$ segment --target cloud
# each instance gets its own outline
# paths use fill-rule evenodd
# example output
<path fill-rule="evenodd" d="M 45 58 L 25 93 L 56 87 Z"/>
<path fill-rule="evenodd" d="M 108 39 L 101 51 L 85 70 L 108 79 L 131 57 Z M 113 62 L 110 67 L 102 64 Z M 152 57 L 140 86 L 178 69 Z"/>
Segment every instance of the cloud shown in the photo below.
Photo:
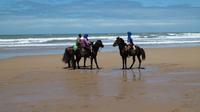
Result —
<path fill-rule="evenodd" d="M 193 22 L 197 22 L 200 23 L 196 20 L 170 20 L 172 21 L 166 20 L 145 20 L 147 19 L 139 20 L 135 20 L 127 19 L 123 20 L 115 19 L 111 19 L 107 20 L 103 19 L 90 19 L 88 22 L 88 19 L 47 19 L 43 18 L 45 19 L 20 19 L 15 21 L 9 20 L 1 22 L 0 23 L 1 26 L 5 26 L 9 24 L 11 26 L 16 27 L 14 26 L 20 27 L 24 25 L 34 28 L 47 28 L 51 27 L 64 28 L 64 27 L 69 28 L 73 28 L 71 27 L 78 28 L 76 27 L 83 28 L 88 28 L 97 27 L 95 28 L 102 27 L 127 27 L 125 26 L 130 27 L 152 27 L 163 26 L 161 27 L 169 26 L 173 27 L 173 26 L 189 24 Z"/>
<path fill-rule="evenodd" d="M 129 1 L 125 2 L 119 1 L 118 2 L 112 1 L 98 2 L 100 1 L 91 1 L 75 0 L 75 1 L 63 4 L 57 4 L 60 3 L 55 1 L 57 0 L 54 0 L 53 5 L 52 3 L 50 4 L 45 2 L 37 1 L 39 2 L 28 0 L 19 0 L 21 1 L 16 0 L 15 2 L 10 3 L 6 5 L 2 5 L 0 8 L 1 17 L 3 14 L 8 15 L 25 15 L 44 16 L 51 16 L 67 14 L 72 15 L 72 13 L 78 13 L 99 12 L 102 10 L 104 11 L 107 10 L 120 9 L 124 7 L 141 7 L 141 4 L 137 2 L 133 2 Z"/>
<path fill-rule="evenodd" d="M 175 5 L 167 7 L 145 7 L 139 2 L 134 1 L 130 0 L 119 0 L 115 1 L 111 0 L 100 0 L 102 1 L 92 0 L 88 1 L 82 0 L 74 0 L 70 2 L 65 2 L 63 1 L 61 2 L 57 0 L 47 0 L 43 1 L 39 0 L 31 1 L 33 0 L 14 0 L 15 2 L 10 3 L 6 5 L 2 5 L 0 8 L 0 18 L 4 17 L 5 16 L 32 16 L 40 18 L 48 17 L 51 18 L 58 17 L 77 18 L 81 17 L 86 18 L 125 18 L 140 19 L 144 17 L 149 18 L 156 17 L 156 14 L 158 14 L 157 17 L 161 17 L 166 14 L 168 15 L 171 10 L 171 15 L 173 11 L 175 11 L 177 15 L 183 16 L 179 14 L 181 14 L 182 9 L 187 11 L 185 13 L 187 14 L 188 10 L 193 9 L 187 4 L 179 5 Z M 200 8 L 196 8 L 195 10 L 199 11 L 200 9 Z M 176 8 L 183 8 L 181 9 L 174 9 Z M 59 4 L 62 3 L 64 4 Z"/>
<path fill-rule="evenodd" d="M 56 33 L 77 33 L 82 32 L 91 33 L 120 32 L 132 31 L 136 32 L 147 31 L 149 32 L 154 31 L 158 32 L 163 31 L 197 31 L 200 26 L 200 22 L 197 20 L 150 20 L 142 19 L 144 20 L 120 19 L 111 19 L 107 20 L 103 19 L 89 19 L 91 20 L 85 19 L 47 19 L 43 18 L 43 19 L 39 18 L 29 19 L 25 19 L 20 19 L 15 21 L 11 20 L 4 21 L 0 21 L 0 25 L 3 29 L 0 30 L 0 33 L 4 34 L 5 33 L 11 33 L 15 34 L 24 33 Z"/>
<path fill-rule="evenodd" d="M 73 30 L 78 31 L 95 31 L 107 29 L 111 32 L 119 30 L 117 29 L 126 30 L 134 27 L 134 30 L 144 30 L 150 27 L 169 30 L 170 29 L 184 29 L 181 27 L 188 27 L 188 30 L 200 28 L 199 22 L 200 18 L 199 11 L 200 11 L 200 7 L 195 7 L 190 4 L 186 3 L 174 4 L 168 4 L 164 6 L 160 5 L 153 6 L 151 5 L 144 5 L 144 2 L 140 2 L 132 0 L 92 0 L 88 1 L 84 0 L 14 0 L 10 2 L 6 0 L 2 0 L 0 3 L 0 25 L 5 28 L 5 29 L 0 29 L 0 33 L 4 32 L 6 28 L 7 30 L 16 28 L 17 30 L 21 29 L 21 33 L 22 32 L 27 30 L 37 32 L 38 30 L 47 32 L 48 31 L 53 31 L 54 28 L 57 28 L 56 32 L 63 31 L 63 29 Z M 23 28 L 18 28 L 18 26 L 23 26 Z"/>

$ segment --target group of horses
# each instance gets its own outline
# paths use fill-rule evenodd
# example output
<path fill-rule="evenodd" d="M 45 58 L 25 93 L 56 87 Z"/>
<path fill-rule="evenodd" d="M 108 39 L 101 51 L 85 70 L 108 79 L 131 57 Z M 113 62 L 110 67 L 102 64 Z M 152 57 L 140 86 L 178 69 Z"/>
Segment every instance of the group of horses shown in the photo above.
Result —
<path fill-rule="evenodd" d="M 104 46 L 101 40 L 97 40 L 94 44 L 92 42 L 90 50 L 85 50 L 84 48 L 80 47 L 79 46 L 77 50 L 72 49 L 74 48 L 72 47 L 70 47 L 66 48 L 63 57 L 63 62 L 68 63 L 68 68 L 71 68 L 76 69 L 76 68 L 80 69 L 79 63 L 82 57 L 84 58 L 84 67 L 86 67 L 86 59 L 89 58 L 91 62 L 90 69 L 93 69 L 93 60 L 95 61 L 96 67 L 98 70 L 99 68 L 97 61 L 97 54 L 99 50 L 99 48 L 103 48 Z M 135 62 L 135 57 L 137 57 L 139 64 L 138 68 L 141 69 L 141 64 L 142 60 L 145 60 L 145 53 L 144 49 L 136 45 L 130 45 L 124 42 L 123 38 L 117 37 L 114 43 L 113 44 L 114 47 L 117 46 L 119 47 L 120 55 L 122 59 L 122 69 L 127 69 L 127 59 L 128 57 L 132 57 L 132 61 L 133 59 L 131 66 L 129 68 L 131 69 L 133 66 Z M 129 47 L 130 46 L 132 47 Z"/>

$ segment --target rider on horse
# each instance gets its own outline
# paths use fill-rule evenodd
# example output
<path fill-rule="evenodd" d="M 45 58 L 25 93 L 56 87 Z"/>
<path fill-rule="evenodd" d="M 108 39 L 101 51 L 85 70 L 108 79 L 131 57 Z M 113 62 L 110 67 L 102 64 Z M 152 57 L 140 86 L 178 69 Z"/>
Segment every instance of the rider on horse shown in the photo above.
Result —
<path fill-rule="evenodd" d="M 91 47 L 90 49 L 91 43 L 88 38 L 88 34 L 84 34 L 83 38 L 81 40 L 81 47 L 84 48 L 82 49 L 87 51 L 90 52 Z"/>
<path fill-rule="evenodd" d="M 128 37 L 127 41 L 130 45 L 134 45 L 133 42 L 132 38 L 131 37 L 132 33 L 131 32 L 127 32 Z"/>
<path fill-rule="evenodd" d="M 81 39 L 82 35 L 80 34 L 79 34 L 76 40 L 76 41 L 75 45 L 72 46 L 74 51 L 76 51 L 81 45 Z"/>
<path fill-rule="evenodd" d="M 129 54 L 134 53 L 132 52 L 136 49 L 134 43 L 133 44 L 133 39 L 131 37 L 132 33 L 131 32 L 127 32 L 128 37 L 127 41 L 128 43 L 127 48 L 127 52 L 128 50 Z"/>
<path fill-rule="evenodd" d="M 91 48 L 91 43 L 88 38 L 88 34 L 84 34 L 83 38 L 81 34 L 79 34 L 76 40 L 76 42 L 72 47 L 74 52 L 75 51 L 76 53 L 77 49 L 78 49 L 82 51 L 84 53 L 87 51 L 88 52 L 92 51 L 91 50 L 90 46 Z"/>

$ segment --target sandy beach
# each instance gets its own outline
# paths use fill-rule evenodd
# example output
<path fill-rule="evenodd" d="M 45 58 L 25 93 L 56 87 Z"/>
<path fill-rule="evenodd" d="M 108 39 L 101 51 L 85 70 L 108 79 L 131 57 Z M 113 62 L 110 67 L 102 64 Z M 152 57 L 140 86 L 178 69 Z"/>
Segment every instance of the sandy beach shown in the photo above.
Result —
<path fill-rule="evenodd" d="M 200 47 L 191 47 L 189 48 L 153 48 L 145 49 L 147 58 L 141 65 L 146 69 L 135 69 L 138 65 L 138 60 L 134 65 L 134 69 L 128 70 L 120 70 L 122 62 L 118 52 L 100 52 L 98 55 L 98 62 L 101 69 L 93 69 L 95 70 L 85 69 L 74 70 L 62 68 L 66 65 L 61 60 L 63 55 L 32 56 L 17 57 L 13 58 L 0 60 L 0 112 L 200 112 L 200 58 Z M 128 65 L 132 62 L 130 57 Z M 89 66 L 89 60 L 87 64 Z"/>

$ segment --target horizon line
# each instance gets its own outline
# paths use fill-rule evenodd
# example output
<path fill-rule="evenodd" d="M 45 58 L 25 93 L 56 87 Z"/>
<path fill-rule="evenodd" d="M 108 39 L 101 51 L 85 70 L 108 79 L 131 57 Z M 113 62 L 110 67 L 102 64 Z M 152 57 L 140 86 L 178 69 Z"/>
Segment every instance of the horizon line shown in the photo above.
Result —
<path fill-rule="evenodd" d="M 103 32 L 105 33 L 101 32 L 91 33 L 79 32 L 81 33 L 17 33 L 13 34 L 15 33 L 11 34 L 13 33 L 7 34 L 9 33 L 1 34 L 0 32 L 1 37 L 3 35 L 69 35 L 84 34 L 117 34 L 115 33 L 119 34 L 123 34 L 127 32 Z M 158 32 L 154 31 L 150 31 L 150 32 L 145 31 L 143 32 L 133 32 L 136 33 L 200 33 L 200 31 L 186 31 L 188 32 L 179 31 L 175 32 L 174 30 L 174 32 L 168 31 L 170 32 L 166 31 Z M 132 32 L 131 30 L 130 32 Z"/>

